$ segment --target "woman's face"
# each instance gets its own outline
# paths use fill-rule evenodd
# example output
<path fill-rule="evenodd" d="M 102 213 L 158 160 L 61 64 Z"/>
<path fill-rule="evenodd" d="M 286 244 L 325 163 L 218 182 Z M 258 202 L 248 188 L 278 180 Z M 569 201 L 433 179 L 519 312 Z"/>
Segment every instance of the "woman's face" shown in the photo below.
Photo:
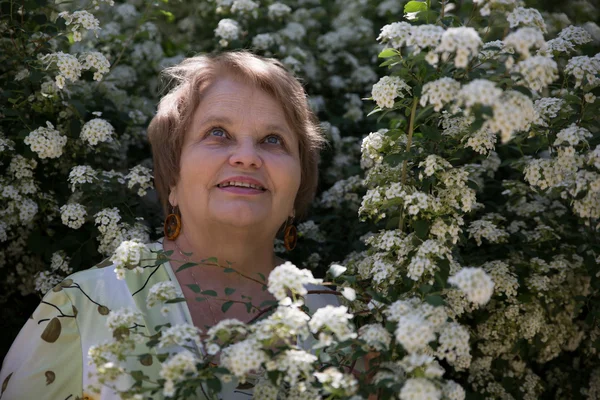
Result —
<path fill-rule="evenodd" d="M 212 226 L 220 224 L 236 227 L 255 227 L 275 233 L 288 216 L 293 214 L 295 198 L 300 185 L 301 173 L 298 139 L 287 122 L 282 108 L 276 100 L 262 90 L 229 78 L 220 78 L 207 88 L 203 98 L 195 112 L 190 128 L 185 137 L 181 155 L 179 180 L 169 197 L 171 204 L 179 206 L 184 222 Z M 236 187 L 231 181 L 247 184 L 249 179 L 260 185 L 265 190 L 249 187 Z"/>

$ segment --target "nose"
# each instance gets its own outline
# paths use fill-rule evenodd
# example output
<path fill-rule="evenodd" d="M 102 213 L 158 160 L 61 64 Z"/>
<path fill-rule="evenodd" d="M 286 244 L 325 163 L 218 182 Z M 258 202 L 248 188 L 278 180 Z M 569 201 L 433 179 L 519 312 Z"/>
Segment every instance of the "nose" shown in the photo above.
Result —
<path fill-rule="evenodd" d="M 229 159 L 231 166 L 250 168 L 260 168 L 262 165 L 262 159 L 256 146 L 254 142 L 250 137 L 245 140 L 240 140 L 234 147 Z"/>

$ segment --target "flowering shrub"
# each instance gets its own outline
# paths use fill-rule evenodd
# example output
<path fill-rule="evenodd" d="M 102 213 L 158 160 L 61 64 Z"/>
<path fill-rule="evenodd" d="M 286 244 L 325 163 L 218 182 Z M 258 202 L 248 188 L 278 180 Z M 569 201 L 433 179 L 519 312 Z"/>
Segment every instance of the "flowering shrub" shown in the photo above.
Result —
<path fill-rule="evenodd" d="M 150 389 L 180 399 L 202 384 L 213 393 L 233 379 L 252 384 L 256 398 L 366 398 L 375 392 L 380 398 L 423 399 L 503 398 L 509 399 L 600 397 L 599 324 L 600 137 L 598 130 L 600 67 L 600 28 L 593 22 L 573 26 L 566 14 L 540 12 L 516 1 L 476 0 L 471 4 L 385 1 L 283 1 L 217 0 L 209 2 L 153 3 L 96 1 L 78 10 L 31 1 L 1 14 L 0 27 L 3 37 L 0 119 L 0 231 L 1 303 L 37 291 L 44 293 L 68 274 L 110 256 L 119 277 L 144 271 L 140 264 L 145 243 L 159 234 L 160 221 L 153 191 L 145 128 L 159 94 L 158 71 L 192 53 L 248 47 L 260 54 L 277 57 L 302 78 L 332 146 L 323 154 L 322 187 L 310 220 L 299 225 L 299 248 L 264 283 L 279 302 L 249 325 L 229 318 L 204 332 L 187 325 L 164 327 L 151 339 L 138 326 L 141 317 L 136 310 L 113 310 L 107 327 L 115 331 L 115 341 L 92 348 L 89 357 L 107 386 L 128 373 L 139 384 L 122 393 L 125 398 L 148 393 L 140 376 L 118 361 L 143 345 L 160 348 L 160 381 Z M 324 307 L 309 316 L 302 299 L 312 292 L 302 285 L 323 282 L 301 266 L 322 271 L 335 260 L 328 273 L 344 305 Z M 160 284 L 150 289 L 147 305 L 165 312 L 182 297 L 172 285 Z M 579 1 L 566 10 L 574 21 L 594 20 L 599 13 L 591 2 Z"/>

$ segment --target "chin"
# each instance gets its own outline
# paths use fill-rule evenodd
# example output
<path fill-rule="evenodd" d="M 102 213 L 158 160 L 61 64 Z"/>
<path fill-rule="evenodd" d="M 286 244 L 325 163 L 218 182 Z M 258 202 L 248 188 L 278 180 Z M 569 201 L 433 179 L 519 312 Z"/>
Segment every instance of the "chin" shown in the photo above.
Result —
<path fill-rule="evenodd" d="M 237 206 L 225 207 L 221 207 L 213 213 L 214 217 L 214 220 L 227 225 L 240 228 L 252 226 L 260 225 L 270 218 L 271 213 L 261 207 L 252 207 L 236 205 Z"/>

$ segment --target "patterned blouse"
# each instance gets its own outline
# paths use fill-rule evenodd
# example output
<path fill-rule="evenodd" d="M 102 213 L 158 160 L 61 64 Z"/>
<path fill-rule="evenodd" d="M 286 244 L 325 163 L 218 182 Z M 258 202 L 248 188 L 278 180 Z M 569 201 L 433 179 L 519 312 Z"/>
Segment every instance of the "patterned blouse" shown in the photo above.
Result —
<path fill-rule="evenodd" d="M 117 279 L 113 265 L 108 259 L 89 269 L 72 274 L 47 293 L 17 336 L 5 358 L 0 372 L 1 400 L 32 399 L 73 400 L 115 400 L 120 398 L 110 387 L 102 386 L 100 394 L 92 393 L 86 388 L 97 383 L 94 365 L 88 365 L 87 356 L 90 346 L 113 340 L 112 331 L 105 326 L 109 311 L 127 307 L 140 311 L 144 317 L 146 333 L 150 335 L 156 333 L 155 327 L 169 323 L 173 325 L 185 323 L 194 325 L 186 302 L 172 304 L 167 315 L 161 314 L 159 305 L 148 309 L 146 302 L 148 292 L 154 284 L 165 281 L 172 281 L 181 293 L 181 289 L 169 262 L 152 268 L 144 268 L 143 274 L 127 273 L 124 280 Z M 140 370 L 154 381 L 159 377 L 160 366 L 158 362 L 148 362 L 149 358 L 144 358 L 144 365 L 137 359 L 130 357 L 127 366 L 128 371 Z M 227 400 L 249 399 L 252 395 L 251 389 L 240 389 L 234 380 L 224 386 L 218 399 Z M 338 305 L 337 297 L 331 295 L 307 295 L 306 304 L 312 314 L 317 309 L 329 304 Z M 124 389 L 129 388 L 133 382 L 132 378 L 124 375 L 114 386 Z M 162 239 L 147 246 L 153 251 L 162 250 Z M 162 390 L 151 398 L 162 399 Z M 302 343 L 303 347 L 309 349 L 309 343 Z M 205 398 L 199 393 L 199 398 Z"/>

